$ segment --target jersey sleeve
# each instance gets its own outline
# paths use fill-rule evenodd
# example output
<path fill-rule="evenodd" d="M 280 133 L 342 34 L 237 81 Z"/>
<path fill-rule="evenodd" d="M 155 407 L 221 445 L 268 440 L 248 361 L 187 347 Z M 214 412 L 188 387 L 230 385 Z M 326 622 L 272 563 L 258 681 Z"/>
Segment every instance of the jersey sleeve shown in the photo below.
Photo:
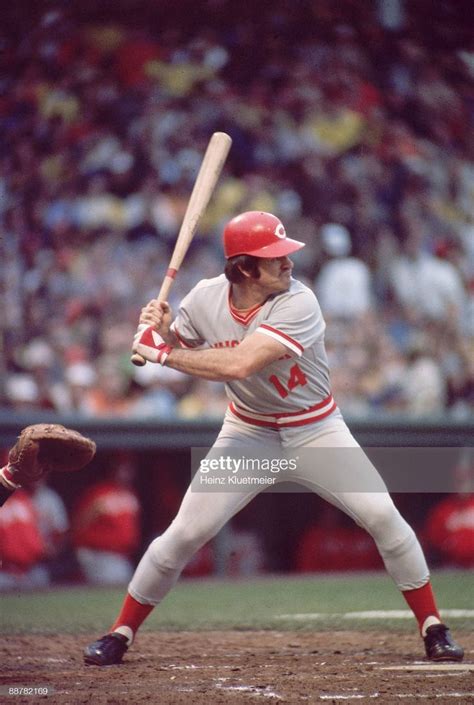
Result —
<path fill-rule="evenodd" d="M 185 348 L 195 348 L 199 347 L 205 343 L 205 341 L 198 329 L 194 313 L 196 308 L 194 297 L 194 289 L 182 300 L 177 316 L 171 325 L 171 330 L 176 336 L 181 346 Z"/>
<path fill-rule="evenodd" d="M 293 356 L 301 357 L 306 349 L 324 336 L 325 324 L 317 299 L 309 289 L 293 293 L 289 293 L 277 299 L 274 306 L 269 310 L 267 317 L 259 325 L 255 331 L 270 336 L 286 346 Z"/>

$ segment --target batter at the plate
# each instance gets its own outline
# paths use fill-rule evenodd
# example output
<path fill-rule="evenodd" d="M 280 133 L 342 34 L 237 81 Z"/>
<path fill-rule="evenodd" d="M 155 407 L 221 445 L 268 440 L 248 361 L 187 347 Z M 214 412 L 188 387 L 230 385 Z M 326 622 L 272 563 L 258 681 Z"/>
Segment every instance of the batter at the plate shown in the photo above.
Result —
<path fill-rule="evenodd" d="M 324 340 L 325 323 L 314 293 L 292 277 L 293 264 L 288 256 L 305 245 L 287 237 L 281 220 L 269 213 L 246 212 L 229 221 L 224 231 L 225 273 L 213 279 L 201 281 L 183 300 L 174 322 L 168 304 L 152 300 L 142 311 L 133 349 L 147 360 L 205 379 L 225 381 L 230 404 L 214 447 L 271 448 L 358 448 L 332 396 Z M 317 460 L 326 456 L 315 451 L 313 461 L 302 463 L 291 479 L 305 485 L 348 514 L 373 537 L 387 569 L 416 617 L 428 659 L 438 661 L 463 660 L 463 649 L 454 642 L 447 627 L 441 622 L 431 587 L 428 568 L 420 545 L 413 531 L 395 507 L 376 470 L 360 451 L 358 464 L 348 467 L 346 454 L 336 455 L 332 466 Z M 120 662 L 144 619 L 171 589 L 193 554 L 216 534 L 228 520 L 265 487 L 253 485 L 226 492 L 203 492 L 187 491 L 177 515 L 167 530 L 151 543 L 137 567 L 120 612 L 109 633 L 85 648 L 85 663 L 102 666 Z M 337 491 L 351 472 L 351 488 L 356 486 L 358 473 L 380 487 L 380 491 Z"/>

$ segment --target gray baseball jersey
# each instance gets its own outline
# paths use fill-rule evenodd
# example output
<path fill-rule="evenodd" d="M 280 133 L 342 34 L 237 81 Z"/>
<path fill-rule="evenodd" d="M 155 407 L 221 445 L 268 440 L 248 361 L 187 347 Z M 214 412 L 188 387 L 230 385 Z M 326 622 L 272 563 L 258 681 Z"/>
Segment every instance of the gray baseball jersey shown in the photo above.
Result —
<path fill-rule="evenodd" d="M 217 277 L 200 281 L 182 301 L 178 314 L 172 325 L 172 329 L 183 347 L 192 348 L 207 346 L 216 348 L 237 346 L 245 337 L 255 332 L 270 336 L 284 345 L 288 353 L 245 380 L 232 380 L 226 384 L 226 391 L 231 401 L 230 410 L 236 417 L 255 425 L 279 428 L 305 425 L 324 418 L 334 411 L 336 406 L 330 392 L 328 363 L 324 345 L 325 323 L 315 295 L 307 286 L 292 278 L 289 291 L 270 296 L 266 302 L 243 313 L 233 307 L 230 297 L 231 287 L 224 274 Z"/>

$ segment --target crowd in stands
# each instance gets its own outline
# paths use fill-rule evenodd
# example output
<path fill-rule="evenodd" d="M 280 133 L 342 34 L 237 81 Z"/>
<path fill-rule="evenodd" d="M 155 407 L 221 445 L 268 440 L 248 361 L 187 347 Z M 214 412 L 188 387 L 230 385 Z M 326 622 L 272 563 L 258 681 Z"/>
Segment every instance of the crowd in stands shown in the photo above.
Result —
<path fill-rule="evenodd" d="M 290 236 L 308 243 L 295 257 L 295 274 L 317 292 L 328 324 L 326 339 L 332 374 L 333 393 L 343 412 L 354 416 L 390 411 L 415 416 L 443 413 L 455 418 L 468 418 L 474 406 L 474 52 L 460 3 L 395 2 L 388 4 L 351 0 L 230 4 L 226 1 L 137 3 L 117 2 L 107 19 L 89 1 L 76 11 L 71 3 L 55 2 L 22 17 L 21 2 L 5 11 L 0 68 L 0 196 L 1 408 L 17 410 L 41 408 L 97 416 L 221 416 L 226 403 L 221 385 L 194 380 L 167 369 L 135 368 L 129 363 L 130 346 L 141 306 L 157 294 L 208 137 L 216 130 L 228 131 L 234 141 L 226 168 L 171 295 L 173 307 L 197 280 L 223 271 L 220 237 L 224 223 L 239 212 L 257 209 L 273 212 L 282 219 Z"/>

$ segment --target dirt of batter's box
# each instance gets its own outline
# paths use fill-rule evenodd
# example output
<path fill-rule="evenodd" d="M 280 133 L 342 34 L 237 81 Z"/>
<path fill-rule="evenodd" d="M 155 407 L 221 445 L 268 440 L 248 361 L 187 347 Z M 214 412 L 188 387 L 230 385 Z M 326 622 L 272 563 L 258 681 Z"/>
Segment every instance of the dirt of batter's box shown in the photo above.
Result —
<path fill-rule="evenodd" d="M 421 641 L 416 635 L 375 632 L 339 632 L 214 631 L 210 632 L 145 632 L 140 634 L 121 665 L 102 668 L 82 665 L 82 648 L 98 635 L 10 636 L 0 645 L 0 702 L 30 705 L 37 703 L 70 705 L 95 703 L 93 705 L 156 703 L 167 705 L 232 705 L 270 701 L 282 703 L 327 703 L 352 702 L 405 703 L 474 704 L 474 635 L 463 633 L 460 639 L 466 651 L 466 667 L 454 663 L 451 670 L 434 664 L 431 670 L 416 670 L 422 665 L 427 666 Z M 26 688 L 23 694 L 10 688 Z M 413 666 L 414 670 L 397 669 Z"/>

